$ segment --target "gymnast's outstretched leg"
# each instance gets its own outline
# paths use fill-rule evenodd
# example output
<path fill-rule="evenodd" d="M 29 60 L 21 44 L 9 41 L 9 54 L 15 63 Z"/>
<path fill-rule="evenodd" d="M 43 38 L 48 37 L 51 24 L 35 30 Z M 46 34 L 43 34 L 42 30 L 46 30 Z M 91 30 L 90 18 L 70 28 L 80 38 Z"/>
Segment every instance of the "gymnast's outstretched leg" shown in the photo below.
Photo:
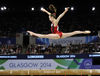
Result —
<path fill-rule="evenodd" d="M 40 34 L 29 31 L 26 31 L 32 36 L 36 36 L 40 38 L 44 38 L 55 39 L 59 39 L 61 37 L 57 34 Z"/>
<path fill-rule="evenodd" d="M 60 38 L 64 38 L 68 37 L 79 34 L 90 34 L 92 32 L 90 31 L 73 31 L 75 32 L 66 33 L 62 33 L 62 37 Z"/>

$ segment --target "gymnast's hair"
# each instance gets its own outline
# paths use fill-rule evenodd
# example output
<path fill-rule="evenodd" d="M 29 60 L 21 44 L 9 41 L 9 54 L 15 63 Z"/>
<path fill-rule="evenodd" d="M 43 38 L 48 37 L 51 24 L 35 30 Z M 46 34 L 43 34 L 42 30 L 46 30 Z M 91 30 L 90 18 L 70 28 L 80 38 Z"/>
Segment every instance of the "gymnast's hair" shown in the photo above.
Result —
<path fill-rule="evenodd" d="M 55 18 L 56 18 L 56 12 L 57 10 L 53 4 L 51 4 L 50 3 L 49 8 L 51 12 L 51 15 L 49 15 Z"/>

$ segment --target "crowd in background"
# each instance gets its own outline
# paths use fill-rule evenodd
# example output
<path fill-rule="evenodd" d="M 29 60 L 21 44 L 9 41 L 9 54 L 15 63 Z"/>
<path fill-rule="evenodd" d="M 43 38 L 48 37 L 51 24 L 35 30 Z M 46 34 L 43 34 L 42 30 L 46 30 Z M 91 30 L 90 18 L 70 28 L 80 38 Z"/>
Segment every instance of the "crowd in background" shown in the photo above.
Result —
<path fill-rule="evenodd" d="M 18 54 L 22 54 L 22 50 L 23 50 L 21 45 L 7 45 L 3 44 L 5 45 L 0 45 L 0 55 L 5 55 Z"/>
<path fill-rule="evenodd" d="M 57 45 L 53 46 L 53 45 L 48 46 L 44 45 L 37 45 L 33 47 L 34 46 L 29 46 L 27 50 L 27 53 L 30 54 L 76 54 L 89 53 L 100 52 L 100 44 L 98 43 L 92 43 L 88 44 L 76 44 L 78 45 L 73 44 L 75 45 L 71 44 L 65 46 Z"/>
<path fill-rule="evenodd" d="M 71 44 L 65 46 L 57 45 L 53 45 L 53 44 L 48 46 L 46 45 L 37 45 L 39 44 L 35 45 L 29 45 L 26 47 L 19 45 L 0 45 L 0 55 L 5 55 L 20 54 L 76 54 L 89 53 L 100 52 L 100 44 L 98 43 L 91 43 L 87 44 L 76 44 L 78 45 L 73 44 L 75 45 Z"/>

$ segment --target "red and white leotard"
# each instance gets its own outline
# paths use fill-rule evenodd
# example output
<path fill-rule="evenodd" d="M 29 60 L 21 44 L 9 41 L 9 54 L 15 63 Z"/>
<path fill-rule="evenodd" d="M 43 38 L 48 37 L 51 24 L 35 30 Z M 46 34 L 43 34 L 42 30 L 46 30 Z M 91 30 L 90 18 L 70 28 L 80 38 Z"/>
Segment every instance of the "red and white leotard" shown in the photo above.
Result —
<path fill-rule="evenodd" d="M 57 34 L 61 37 L 60 38 L 62 37 L 62 32 L 59 31 L 59 26 L 57 25 L 58 26 L 54 26 L 54 24 L 51 24 L 51 31 L 53 34 Z"/>

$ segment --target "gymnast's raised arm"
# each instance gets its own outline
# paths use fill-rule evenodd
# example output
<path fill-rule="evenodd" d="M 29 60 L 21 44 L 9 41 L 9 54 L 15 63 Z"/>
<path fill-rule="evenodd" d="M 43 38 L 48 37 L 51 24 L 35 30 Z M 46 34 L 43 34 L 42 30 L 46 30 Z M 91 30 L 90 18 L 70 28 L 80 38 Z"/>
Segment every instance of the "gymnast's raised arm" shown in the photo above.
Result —
<path fill-rule="evenodd" d="M 42 11 L 48 14 L 48 15 L 52 14 L 46 10 L 47 9 L 41 8 L 41 12 Z"/>
<path fill-rule="evenodd" d="M 61 14 L 58 16 L 57 21 L 59 22 L 60 19 L 64 16 L 67 11 L 68 11 L 69 7 L 64 9 L 66 10 Z"/>

